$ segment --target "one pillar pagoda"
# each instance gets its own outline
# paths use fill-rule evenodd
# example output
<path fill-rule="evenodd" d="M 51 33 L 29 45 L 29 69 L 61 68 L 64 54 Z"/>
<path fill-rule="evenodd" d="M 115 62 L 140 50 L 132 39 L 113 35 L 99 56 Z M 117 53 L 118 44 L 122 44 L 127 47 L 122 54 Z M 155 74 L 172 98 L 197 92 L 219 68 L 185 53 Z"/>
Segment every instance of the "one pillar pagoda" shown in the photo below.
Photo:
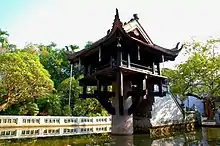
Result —
<path fill-rule="evenodd" d="M 118 10 L 116 8 L 116 13 L 112 28 L 107 31 L 107 35 L 99 40 L 92 44 L 90 48 L 87 48 L 72 54 L 70 53 L 66 55 L 71 64 L 77 63 L 79 67 L 84 67 L 84 78 L 80 79 L 80 84 L 83 88 L 83 93 L 79 96 L 82 98 L 96 98 L 100 103 L 112 116 L 112 134 L 133 134 L 133 115 L 140 116 L 141 112 L 140 105 L 153 104 L 154 96 L 164 96 L 166 93 L 165 89 L 166 85 L 166 77 L 162 76 L 161 73 L 160 63 L 170 60 L 174 61 L 182 48 L 178 48 L 179 42 L 176 47 L 172 49 L 167 49 L 154 44 L 140 24 L 138 20 L 139 19 L 135 13 L 134 16 L 128 23 L 122 23 L 119 18 Z M 88 93 L 89 86 L 95 86 L 97 87 L 94 93 Z M 154 91 L 155 84 L 159 87 L 157 91 Z M 143 112 L 150 112 L 150 109 L 148 109 Z M 108 88 L 112 86 L 112 89 Z"/>

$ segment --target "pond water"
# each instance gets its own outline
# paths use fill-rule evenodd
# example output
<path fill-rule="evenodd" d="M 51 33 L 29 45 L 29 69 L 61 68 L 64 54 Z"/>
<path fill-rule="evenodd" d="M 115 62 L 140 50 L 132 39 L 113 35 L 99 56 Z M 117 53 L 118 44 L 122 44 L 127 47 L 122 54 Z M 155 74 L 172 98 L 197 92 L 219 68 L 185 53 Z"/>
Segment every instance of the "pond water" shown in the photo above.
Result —
<path fill-rule="evenodd" d="M 220 145 L 220 128 L 208 128 L 202 127 L 204 128 L 197 129 L 196 131 L 188 133 L 176 133 L 169 137 L 162 137 L 158 138 L 150 137 L 152 136 L 146 134 L 142 135 L 124 136 L 111 136 L 107 134 L 89 135 L 79 135 L 59 136 L 52 137 L 26 138 L 20 138 L 19 140 L 19 137 L 11 139 L 4 139 L 0 140 L 0 145 L 3 146 L 76 146 L 74 145 L 81 146 L 200 146 L 213 146 Z"/>

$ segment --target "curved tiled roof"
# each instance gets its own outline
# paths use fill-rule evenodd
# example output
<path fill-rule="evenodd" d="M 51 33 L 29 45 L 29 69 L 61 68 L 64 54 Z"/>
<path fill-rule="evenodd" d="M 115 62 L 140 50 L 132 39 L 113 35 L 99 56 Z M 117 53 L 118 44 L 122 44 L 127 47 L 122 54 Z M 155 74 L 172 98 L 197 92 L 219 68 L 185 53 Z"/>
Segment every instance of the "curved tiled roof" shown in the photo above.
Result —
<path fill-rule="evenodd" d="M 176 58 L 183 47 L 183 46 L 179 48 L 178 49 L 179 43 L 177 43 L 176 47 L 171 49 L 167 49 L 155 44 L 150 40 L 151 42 L 152 43 L 148 43 L 144 41 L 131 36 L 124 30 L 122 22 L 120 20 L 119 16 L 118 9 L 116 9 L 116 13 L 112 28 L 109 33 L 109 30 L 107 34 L 107 35 L 97 41 L 93 43 L 89 49 L 87 48 L 84 49 L 74 53 L 66 53 L 67 58 L 71 61 L 73 62 L 77 61 L 79 57 L 84 56 L 88 53 L 88 54 L 94 51 L 96 51 L 101 44 L 106 42 L 113 37 L 114 34 L 118 31 L 122 33 L 124 37 L 125 37 L 130 40 L 136 42 L 137 44 L 141 44 L 145 46 L 150 49 L 154 49 L 156 51 L 160 52 L 160 53 L 165 55 L 165 58 L 167 55 L 167 60 L 173 60 Z M 141 29 L 143 29 L 144 33 L 146 33 L 138 21 L 138 17 L 135 15 L 134 15 L 136 19 L 138 24 L 140 25 Z M 150 39 L 149 36 L 146 34 L 149 39 Z M 132 20 L 134 20 L 133 18 Z"/>

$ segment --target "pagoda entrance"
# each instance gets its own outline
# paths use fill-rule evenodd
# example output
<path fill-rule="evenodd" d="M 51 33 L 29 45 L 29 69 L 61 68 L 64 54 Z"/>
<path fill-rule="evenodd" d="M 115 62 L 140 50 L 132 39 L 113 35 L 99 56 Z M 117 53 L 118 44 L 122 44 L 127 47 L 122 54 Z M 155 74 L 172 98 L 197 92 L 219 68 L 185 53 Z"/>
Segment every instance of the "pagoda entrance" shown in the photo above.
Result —
<path fill-rule="evenodd" d="M 112 134 L 117 134 L 126 135 L 133 134 L 135 125 L 134 120 L 139 121 L 136 119 L 144 120 L 144 129 L 150 126 L 149 120 L 151 116 L 151 111 L 154 100 L 154 96 L 159 96 L 163 97 L 166 93 L 166 77 L 161 76 L 160 63 L 170 60 L 175 60 L 175 59 L 182 48 L 178 49 L 178 45 L 172 49 L 166 49 L 154 44 L 138 22 L 138 18 L 136 14 L 129 22 L 123 25 L 119 18 L 118 10 L 116 8 L 116 13 L 112 28 L 112 29 L 108 31 L 106 36 L 91 45 L 91 47 L 72 54 L 67 54 L 67 57 L 71 64 L 78 63 L 78 67 L 84 66 L 84 78 L 80 80 L 80 84 L 83 88 L 83 94 L 80 95 L 80 98 L 96 98 L 100 103 L 112 116 Z M 90 86 L 95 86 L 96 90 L 92 93 L 88 93 Z"/>

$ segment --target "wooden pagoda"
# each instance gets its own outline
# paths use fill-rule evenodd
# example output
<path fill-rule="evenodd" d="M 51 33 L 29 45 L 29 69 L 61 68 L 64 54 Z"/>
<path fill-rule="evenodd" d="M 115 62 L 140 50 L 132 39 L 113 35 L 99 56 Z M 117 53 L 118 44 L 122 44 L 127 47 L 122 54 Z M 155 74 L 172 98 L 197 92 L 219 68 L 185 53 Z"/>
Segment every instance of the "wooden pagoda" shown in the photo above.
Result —
<path fill-rule="evenodd" d="M 163 96 L 167 93 L 163 89 L 166 85 L 166 77 L 161 75 L 160 63 L 170 60 L 173 62 L 178 55 L 182 47 L 178 48 L 179 43 L 177 43 L 176 47 L 172 49 L 167 49 L 154 44 L 141 25 L 138 20 L 139 20 L 138 16 L 135 13 L 133 17 L 129 22 L 123 24 L 120 20 L 118 11 L 116 8 L 116 13 L 112 28 L 107 31 L 107 35 L 94 43 L 90 47 L 77 52 L 67 54 L 67 57 L 71 64 L 77 63 L 79 67 L 84 67 L 84 78 L 80 80 L 80 86 L 83 86 L 83 93 L 79 96 L 82 98 L 96 98 L 101 104 L 112 116 L 112 134 L 133 134 L 133 114 L 138 111 L 139 104 L 151 97 L 153 102 L 153 96 Z M 90 86 L 97 86 L 96 91 L 93 93 L 88 92 Z M 153 91 L 156 84 L 159 87 L 157 91 Z M 108 88 L 112 86 L 112 90 Z"/>

